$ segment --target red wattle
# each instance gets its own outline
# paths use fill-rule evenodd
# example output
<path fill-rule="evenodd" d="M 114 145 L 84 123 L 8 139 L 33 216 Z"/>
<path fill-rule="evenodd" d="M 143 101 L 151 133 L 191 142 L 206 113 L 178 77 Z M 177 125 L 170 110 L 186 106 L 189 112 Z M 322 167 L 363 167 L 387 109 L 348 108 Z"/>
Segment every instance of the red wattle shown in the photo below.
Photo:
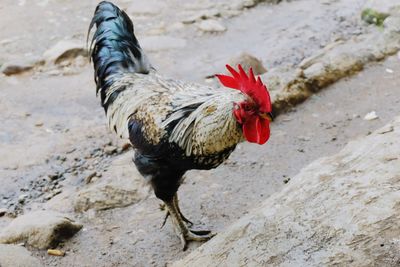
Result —
<path fill-rule="evenodd" d="M 270 134 L 269 121 L 260 117 L 256 115 L 247 118 L 245 122 L 242 127 L 244 137 L 245 137 L 248 142 L 262 144 L 266 143 L 270 136 Z"/>

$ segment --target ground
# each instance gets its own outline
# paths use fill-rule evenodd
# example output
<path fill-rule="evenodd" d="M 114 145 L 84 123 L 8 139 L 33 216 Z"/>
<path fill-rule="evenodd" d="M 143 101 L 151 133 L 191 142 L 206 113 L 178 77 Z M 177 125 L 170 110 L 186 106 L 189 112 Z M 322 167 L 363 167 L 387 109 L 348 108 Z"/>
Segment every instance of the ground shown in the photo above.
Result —
<path fill-rule="evenodd" d="M 0 227 L 7 225 L 14 216 L 34 210 L 49 208 L 65 212 L 83 224 L 84 228 L 76 236 L 57 247 L 67 252 L 65 257 L 48 256 L 46 251 L 28 248 L 45 266 L 161 266 L 181 258 L 199 245 L 194 244 L 184 253 L 170 223 L 160 230 L 164 212 L 159 208 L 160 203 L 142 181 L 133 184 L 144 187 L 137 199 L 116 201 L 118 208 L 104 210 L 88 209 L 85 205 L 77 207 L 76 195 L 87 189 L 110 181 L 137 177 L 131 160 L 132 150 L 121 151 L 125 141 L 119 140 L 107 129 L 105 116 L 95 95 L 92 66 L 85 61 L 71 67 L 55 67 L 48 63 L 32 71 L 13 76 L 2 76 L 0 82 L 0 121 L 3 127 L 0 133 L 0 174 L 2 181 L 0 192 L 0 207 L 8 210 L 8 216 L 0 217 Z M 281 191 L 302 168 L 315 159 L 335 153 L 354 137 L 367 135 L 400 113 L 399 77 L 400 65 L 398 56 L 393 56 L 384 61 L 368 65 L 363 71 L 352 77 L 344 79 L 313 96 L 303 104 L 278 117 L 272 125 L 271 140 L 264 146 L 241 144 L 225 164 L 212 171 L 193 171 L 187 174 L 185 183 L 179 192 L 183 212 L 192 220 L 217 232 L 221 231 L 272 194 Z M 135 4 L 142 1 L 117 1 L 133 18 L 138 39 L 142 40 L 154 65 L 161 72 L 174 78 L 204 83 L 210 80 L 205 78 L 223 70 L 226 62 L 244 51 L 259 57 L 267 69 L 284 66 L 291 68 L 330 43 L 339 39 L 346 40 L 370 31 L 372 26 L 366 26 L 360 19 L 361 8 L 366 1 L 331 1 L 301 0 L 274 4 L 262 3 L 248 9 L 232 7 L 230 1 L 220 4 L 203 1 L 171 1 L 163 2 L 161 10 L 157 1 L 150 1 L 148 5 L 137 5 L 141 12 L 135 11 Z M 0 29 L 0 63 L 27 58 L 35 60 L 62 38 L 85 41 L 88 25 L 97 1 L 6 1 L 0 3 L 0 17 L 3 25 L 14 25 Z M 187 24 L 190 17 L 199 13 L 211 13 L 227 31 L 207 33 L 197 28 L 198 23 Z M 362 119 L 370 111 L 375 111 L 380 118 L 370 121 Z M 168 41 L 161 38 L 170 35 Z"/>

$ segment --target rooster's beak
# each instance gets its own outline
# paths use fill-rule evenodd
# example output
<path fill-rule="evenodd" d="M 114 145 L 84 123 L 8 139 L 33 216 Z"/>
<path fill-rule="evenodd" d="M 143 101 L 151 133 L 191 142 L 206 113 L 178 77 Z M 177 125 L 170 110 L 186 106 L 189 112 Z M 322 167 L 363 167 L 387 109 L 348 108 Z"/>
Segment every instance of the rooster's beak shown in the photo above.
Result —
<path fill-rule="evenodd" d="M 268 119 L 271 123 L 274 119 L 273 114 L 270 112 L 266 113 L 261 113 L 260 116 L 261 118 L 266 119 Z"/>

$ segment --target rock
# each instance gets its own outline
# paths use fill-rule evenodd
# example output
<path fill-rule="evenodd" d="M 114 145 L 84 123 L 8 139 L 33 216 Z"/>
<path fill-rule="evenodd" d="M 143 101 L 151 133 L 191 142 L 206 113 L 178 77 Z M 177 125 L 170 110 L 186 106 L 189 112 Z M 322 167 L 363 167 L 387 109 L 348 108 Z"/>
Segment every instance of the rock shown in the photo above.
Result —
<path fill-rule="evenodd" d="M 387 68 L 386 68 L 386 72 L 392 74 L 395 72 L 391 69 Z"/>
<path fill-rule="evenodd" d="M 389 124 L 376 131 L 376 133 L 381 134 L 385 134 L 393 131 L 394 129 L 393 125 Z"/>
<path fill-rule="evenodd" d="M 242 0 L 238 1 L 232 1 L 231 4 L 231 8 L 235 9 L 236 10 L 242 10 L 246 8 L 250 8 L 256 6 L 257 3 L 256 0 Z"/>
<path fill-rule="evenodd" d="M 80 212 L 85 211 L 90 209 L 101 210 L 110 209 L 120 207 L 124 207 L 138 202 L 145 197 L 141 192 L 140 188 L 137 188 L 136 183 L 131 183 L 128 179 L 132 179 L 127 177 L 127 179 L 123 179 L 116 178 L 115 180 L 96 184 L 86 189 L 79 191 L 75 199 L 74 203 L 74 207 L 75 211 Z"/>
<path fill-rule="evenodd" d="M 18 202 L 22 204 L 25 203 L 25 202 L 28 197 L 28 195 L 27 194 L 23 194 L 18 197 Z"/>
<path fill-rule="evenodd" d="M 159 0 L 148 0 L 144 1 L 140 0 L 131 0 L 130 3 L 133 3 L 128 7 L 127 12 L 128 14 L 132 14 L 133 16 L 138 15 L 155 15 L 159 14 L 163 11 L 162 10 L 166 8 L 166 4 L 163 1 Z"/>
<path fill-rule="evenodd" d="M 109 145 L 108 145 L 106 146 L 105 146 L 103 150 L 105 154 L 110 155 L 111 155 L 117 152 L 117 147 Z"/>
<path fill-rule="evenodd" d="M 4 208 L 0 208 L 0 217 L 1 217 L 7 214 L 8 212 L 8 210 Z"/>
<path fill-rule="evenodd" d="M 4 63 L 1 67 L 1 72 L 6 75 L 8 76 L 22 73 L 30 70 L 34 68 L 34 65 L 28 64 L 23 64 L 25 63 L 20 64 L 16 63 Z"/>
<path fill-rule="evenodd" d="M 375 111 L 372 111 L 368 113 L 364 116 L 364 120 L 365 120 L 369 121 L 374 120 L 379 118 L 376 113 Z"/>
<path fill-rule="evenodd" d="M 44 196 L 44 198 L 45 200 L 49 200 L 53 198 L 54 194 L 53 196 L 53 193 L 51 193 Z"/>
<path fill-rule="evenodd" d="M 61 257 L 65 256 L 65 252 L 57 249 L 48 249 L 47 251 L 48 255 L 57 256 L 61 256 Z"/>
<path fill-rule="evenodd" d="M 63 214 L 51 211 L 36 211 L 18 217 L 11 222 L 8 226 L 1 231 L 0 236 L 0 243 L 7 243 L 5 244 L 24 242 L 33 247 L 40 249 L 44 249 L 57 246 L 59 242 L 67 238 L 71 237 L 82 228 L 81 224 L 75 222 L 64 215 Z"/>
<path fill-rule="evenodd" d="M 231 66 L 237 66 L 238 64 L 242 64 L 241 65 L 245 71 L 247 71 L 251 68 L 252 68 L 255 75 L 259 75 L 263 74 L 267 71 L 260 60 L 250 54 L 244 52 L 228 61 Z"/>
<path fill-rule="evenodd" d="M 254 7 L 258 4 L 262 2 L 273 4 L 276 4 L 282 1 L 280 0 L 232 0 L 229 2 L 230 8 L 237 10 L 242 10 L 246 8 L 250 8 Z"/>
<path fill-rule="evenodd" d="M 33 257 L 29 251 L 25 248 L 21 246 L 15 245 L 6 245 L 0 244 L 0 266 L 3 267 L 41 267 L 43 266 L 37 258 Z"/>
<path fill-rule="evenodd" d="M 61 193 L 62 193 L 62 189 L 60 188 L 56 188 L 53 192 L 53 196 L 55 196 Z"/>
<path fill-rule="evenodd" d="M 34 67 L 39 66 L 44 64 L 43 60 L 33 56 L 27 56 L 27 57 L 16 59 L 11 60 L 2 64 L 0 69 L 2 73 L 8 76 L 15 75 L 32 70 Z"/>
<path fill-rule="evenodd" d="M 48 50 L 44 52 L 43 56 L 46 62 L 56 64 L 60 64 L 64 61 L 70 61 L 80 56 L 87 56 L 87 51 L 84 44 L 78 40 L 61 40 Z"/>
<path fill-rule="evenodd" d="M 208 20 L 204 20 L 198 23 L 197 26 L 201 31 L 206 32 L 223 32 L 227 30 L 225 26 L 220 23 L 219 21 L 212 19 L 206 19 Z"/>
<path fill-rule="evenodd" d="M 60 178 L 62 175 L 60 172 L 56 171 L 51 173 L 50 173 L 47 175 L 50 180 L 53 181 L 54 181 Z"/>
<path fill-rule="evenodd" d="M 312 139 L 308 136 L 298 136 L 298 139 L 301 141 L 306 141 L 306 142 L 311 140 Z"/>
<path fill-rule="evenodd" d="M 186 18 L 182 20 L 182 23 L 187 24 L 191 24 L 201 20 L 210 19 L 221 16 L 221 14 L 219 10 L 217 9 L 207 9 L 205 10 L 200 10 L 193 13 L 188 14 Z"/>
<path fill-rule="evenodd" d="M 92 178 L 96 176 L 97 174 L 97 173 L 95 170 L 94 172 L 90 172 L 85 178 L 85 180 L 84 178 L 86 184 L 89 184 L 91 182 Z"/>
<path fill-rule="evenodd" d="M 182 48 L 186 46 L 186 40 L 181 38 L 177 38 L 169 36 L 148 36 L 150 37 L 146 37 L 141 40 L 141 46 L 142 46 L 144 50 L 152 52 L 153 51 L 158 51 L 165 50 Z"/>
<path fill-rule="evenodd" d="M 256 6 L 256 5 L 258 1 L 254 0 L 244 0 L 243 2 L 243 6 L 246 8 L 250 8 Z"/>
<path fill-rule="evenodd" d="M 109 170 L 102 175 L 102 179 L 97 183 L 92 182 L 87 188 L 82 189 L 77 193 L 73 202 L 74 210 L 78 212 L 82 212 L 90 209 L 99 210 L 111 209 L 113 208 L 122 207 L 134 204 L 145 198 L 149 195 L 149 191 L 144 182 L 143 178 L 134 167 L 131 160 L 131 156 L 128 152 L 117 157 L 111 165 Z"/>
<path fill-rule="evenodd" d="M 399 247 L 400 219 L 400 202 L 399 198 L 400 166 L 399 162 L 400 140 L 400 116 L 391 123 L 394 130 L 383 135 L 376 132 L 368 136 L 351 142 L 336 155 L 322 158 L 312 163 L 291 179 L 284 189 L 265 200 L 260 206 L 181 260 L 171 265 L 175 267 L 186 266 L 200 267 L 221 266 L 397 266 L 400 261 Z"/>

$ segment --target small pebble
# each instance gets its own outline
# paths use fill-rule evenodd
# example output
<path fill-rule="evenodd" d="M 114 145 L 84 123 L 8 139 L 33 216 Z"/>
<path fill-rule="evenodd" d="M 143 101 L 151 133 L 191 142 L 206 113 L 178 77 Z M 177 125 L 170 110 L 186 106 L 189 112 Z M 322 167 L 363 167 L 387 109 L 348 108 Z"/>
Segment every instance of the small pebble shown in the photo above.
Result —
<path fill-rule="evenodd" d="M 368 113 L 364 116 L 364 120 L 365 120 L 369 121 L 374 120 L 379 118 L 375 111 L 372 111 Z"/>
<path fill-rule="evenodd" d="M 1 217 L 7 214 L 8 210 L 4 208 L 0 208 L 0 217 Z"/>
<path fill-rule="evenodd" d="M 26 202 L 25 201 L 28 197 L 28 195 L 24 194 L 20 195 L 18 198 L 18 202 L 22 204 L 22 203 Z"/>
<path fill-rule="evenodd" d="M 86 184 L 88 184 L 92 181 L 93 177 L 95 177 L 97 174 L 97 172 L 95 171 L 90 173 L 84 178 L 86 179 L 84 179 Z"/>
<path fill-rule="evenodd" d="M 47 251 L 48 255 L 57 256 L 64 256 L 65 254 L 65 252 L 60 250 L 54 249 L 48 249 Z"/>
<path fill-rule="evenodd" d="M 105 149 L 103 149 L 105 154 L 110 155 L 114 154 L 117 150 L 117 147 L 109 145 L 108 145 L 103 148 Z"/>
<path fill-rule="evenodd" d="M 395 72 L 391 69 L 387 68 L 386 71 L 386 72 L 391 74 Z"/>

